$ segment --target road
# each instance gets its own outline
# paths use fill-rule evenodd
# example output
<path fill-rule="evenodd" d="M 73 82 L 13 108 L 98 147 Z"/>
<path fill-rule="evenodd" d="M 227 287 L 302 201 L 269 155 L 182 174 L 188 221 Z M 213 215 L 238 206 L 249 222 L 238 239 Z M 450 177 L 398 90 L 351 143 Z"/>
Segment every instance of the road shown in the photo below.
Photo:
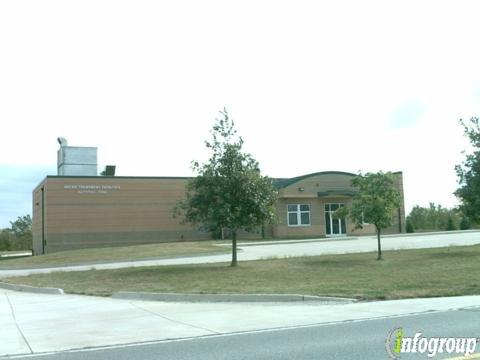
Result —
<path fill-rule="evenodd" d="M 311 256 L 315 255 L 372 252 L 377 251 L 376 237 L 366 236 L 357 238 L 325 239 L 311 240 L 302 242 L 274 241 L 268 243 L 241 245 L 237 260 L 242 261 L 299 256 Z M 47 273 L 55 271 L 85 271 L 93 269 L 110 269 L 147 266 L 194 264 L 228 262 L 232 259 L 230 254 L 222 254 L 220 255 L 213 255 L 166 259 L 134 261 L 89 265 L 65 266 L 52 268 L 7 270 L 0 270 L 0 278 L 19 276 L 25 276 L 30 274 Z M 382 250 L 414 249 L 467 245 L 480 244 L 480 231 L 464 231 L 462 232 L 444 232 L 425 235 L 421 234 L 410 234 L 387 236 L 382 239 Z"/>
<path fill-rule="evenodd" d="M 29 360 L 79 360 L 102 359 L 129 360 L 164 359 L 187 360 L 214 360 L 227 359 L 231 360 L 260 359 L 290 360 L 295 359 L 336 359 L 340 360 L 363 359 L 388 359 L 385 343 L 388 333 L 395 328 L 402 327 L 406 335 L 413 337 L 416 332 L 421 332 L 426 337 L 480 337 L 480 307 L 473 308 L 371 320 L 365 320 L 307 326 L 303 327 L 280 329 L 215 336 L 209 336 L 178 341 L 164 341 L 155 343 L 92 349 L 30 357 Z M 428 354 L 401 354 L 403 359 L 426 359 Z M 459 357 L 464 354 L 445 354 L 437 354 L 434 359 L 443 359 Z M 480 349 L 480 342 L 476 346 L 476 354 Z"/>
<path fill-rule="evenodd" d="M 313 302 L 271 303 L 182 303 L 130 300 L 74 295 L 55 295 L 24 293 L 0 289 L 0 355 L 11 355 L 34 354 L 147 342 L 156 342 L 174 339 L 203 338 L 241 332 L 253 332 L 274 329 L 369 320 L 469 308 L 480 308 L 480 296 L 469 296 L 421 299 L 413 299 L 335 304 L 328 304 Z M 475 312 L 468 312 L 472 319 L 479 314 Z M 478 321 L 476 326 L 480 330 Z"/>

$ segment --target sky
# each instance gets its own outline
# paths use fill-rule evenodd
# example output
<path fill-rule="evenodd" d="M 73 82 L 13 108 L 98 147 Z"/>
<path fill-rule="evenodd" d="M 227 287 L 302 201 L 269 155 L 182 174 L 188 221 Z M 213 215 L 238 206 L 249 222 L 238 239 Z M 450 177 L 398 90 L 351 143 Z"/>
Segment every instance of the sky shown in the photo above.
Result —
<path fill-rule="evenodd" d="M 107 164 L 116 164 L 118 176 L 192 176 L 191 160 L 205 161 L 209 156 L 204 143 L 220 110 L 227 108 L 245 142 L 244 149 L 258 160 L 264 174 L 273 177 L 292 177 L 320 171 L 403 171 L 406 209 L 434 202 L 450 208 L 458 203 L 452 192 L 458 187 L 454 166 L 462 161 L 469 146 L 458 120 L 480 115 L 480 57 L 478 19 L 479 1 L 261 1 L 184 1 L 103 1 L 1 1 L 0 9 L 0 229 L 19 216 L 31 213 L 31 191 L 45 176 L 56 174 L 57 137 L 65 137 L 72 146 L 98 146 L 99 172 Z"/>

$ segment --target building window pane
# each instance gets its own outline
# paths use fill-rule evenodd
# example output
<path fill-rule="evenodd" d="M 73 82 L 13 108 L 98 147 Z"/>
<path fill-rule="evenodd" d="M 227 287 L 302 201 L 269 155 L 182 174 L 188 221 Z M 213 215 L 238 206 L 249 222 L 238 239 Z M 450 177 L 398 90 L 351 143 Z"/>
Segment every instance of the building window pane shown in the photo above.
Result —
<path fill-rule="evenodd" d="M 331 234 L 331 226 L 330 217 L 330 213 L 329 211 L 325 211 L 325 217 L 326 231 L 326 235 Z"/>
<path fill-rule="evenodd" d="M 304 225 L 309 225 L 310 223 L 310 213 L 308 212 L 305 212 L 301 213 L 301 224 Z"/>
<path fill-rule="evenodd" d="M 332 222 L 333 227 L 332 230 L 332 234 L 337 234 L 341 233 L 338 231 L 340 230 L 339 227 L 339 223 L 338 219 L 334 219 Z"/>
<path fill-rule="evenodd" d="M 296 211 L 295 213 L 289 213 L 288 216 L 289 221 L 289 225 L 298 225 L 298 219 Z"/>
<path fill-rule="evenodd" d="M 341 221 L 341 234 L 346 234 L 346 223 L 345 218 L 342 218 Z"/>
<path fill-rule="evenodd" d="M 288 205 L 287 208 L 288 206 L 288 211 L 291 212 L 296 212 L 297 210 L 297 205 Z"/>
<path fill-rule="evenodd" d="M 309 205 L 300 205 L 300 211 L 309 211 L 310 209 Z"/>

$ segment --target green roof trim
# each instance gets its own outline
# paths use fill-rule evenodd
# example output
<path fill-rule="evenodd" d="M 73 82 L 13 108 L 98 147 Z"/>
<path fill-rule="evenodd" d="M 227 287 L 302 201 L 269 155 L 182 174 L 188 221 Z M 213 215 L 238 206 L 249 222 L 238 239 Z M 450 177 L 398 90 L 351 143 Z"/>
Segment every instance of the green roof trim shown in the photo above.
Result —
<path fill-rule="evenodd" d="M 318 197 L 337 196 L 354 196 L 358 194 L 358 192 L 353 190 L 349 190 L 347 189 L 343 190 L 339 189 L 341 190 L 330 190 L 316 193 L 318 194 Z"/>
<path fill-rule="evenodd" d="M 347 172 L 335 171 L 324 171 L 322 172 L 318 172 L 305 175 L 297 177 L 286 179 L 276 179 L 274 180 L 274 184 L 278 189 L 284 188 L 297 182 L 305 179 L 310 177 L 322 175 L 339 175 L 356 176 L 357 174 Z"/>
<path fill-rule="evenodd" d="M 318 172 L 304 175 L 292 178 L 283 178 L 273 179 L 273 185 L 279 189 L 280 189 L 284 188 L 304 179 L 315 176 L 328 175 L 344 175 L 351 176 L 353 177 L 359 175 L 352 173 L 348 172 L 336 171 L 325 171 L 321 172 Z M 395 171 L 397 172 L 392 172 L 392 174 L 402 174 L 402 171 Z"/>

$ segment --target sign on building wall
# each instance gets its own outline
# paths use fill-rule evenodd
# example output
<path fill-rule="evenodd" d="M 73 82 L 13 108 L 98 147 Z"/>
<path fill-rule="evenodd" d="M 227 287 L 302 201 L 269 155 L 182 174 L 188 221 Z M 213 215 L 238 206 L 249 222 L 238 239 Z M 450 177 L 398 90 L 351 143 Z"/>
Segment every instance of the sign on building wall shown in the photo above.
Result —
<path fill-rule="evenodd" d="M 78 192 L 78 194 L 108 194 L 108 193 L 113 191 L 117 191 L 121 189 L 120 185 L 112 185 L 100 184 L 102 185 L 94 184 L 83 184 L 81 185 L 64 185 L 64 189 L 67 190 L 72 190 Z"/>

